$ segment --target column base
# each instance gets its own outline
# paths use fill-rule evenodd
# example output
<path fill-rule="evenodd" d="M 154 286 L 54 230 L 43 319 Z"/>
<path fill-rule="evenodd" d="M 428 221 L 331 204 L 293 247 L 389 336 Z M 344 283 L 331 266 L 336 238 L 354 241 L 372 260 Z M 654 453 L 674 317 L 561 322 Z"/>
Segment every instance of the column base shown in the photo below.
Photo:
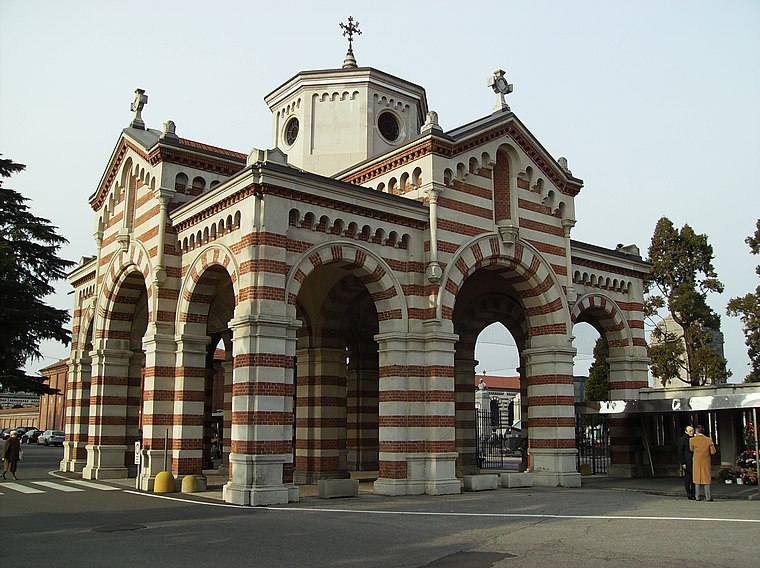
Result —
<path fill-rule="evenodd" d="M 97 480 L 120 479 L 126 479 L 128 476 L 128 470 L 125 464 L 125 453 L 127 449 L 127 445 L 88 445 L 86 446 L 87 452 L 87 465 L 83 468 L 82 473 L 83 479 Z"/>
<path fill-rule="evenodd" d="M 280 455 L 262 455 L 230 454 L 229 459 L 232 471 L 232 479 L 223 487 L 223 498 L 225 502 L 234 504 L 254 506 L 284 504 L 298 500 L 298 488 L 292 484 L 283 484 L 283 464 L 287 462 L 290 456 Z"/>
<path fill-rule="evenodd" d="M 326 472 L 304 471 L 300 471 L 296 470 L 293 475 L 293 479 L 296 484 L 316 484 L 319 480 L 334 479 L 346 479 L 350 478 L 350 473 L 347 471 L 330 471 Z"/>
<path fill-rule="evenodd" d="M 573 448 L 532 448 L 528 451 L 530 455 L 531 471 L 534 476 L 534 485 L 538 486 L 569 487 L 581 487 L 581 477 L 576 468 L 577 449 Z"/>
<path fill-rule="evenodd" d="M 374 482 L 373 488 L 375 493 L 389 496 L 426 494 L 430 495 L 461 494 L 461 484 L 455 475 L 457 452 L 445 453 L 415 454 L 406 456 L 407 468 L 407 479 L 394 479 L 380 478 Z"/>
<path fill-rule="evenodd" d="M 582 487 L 582 482 L 580 473 L 541 472 L 533 472 L 533 484 L 536 486 L 559 487 Z"/>
<path fill-rule="evenodd" d="M 58 469 L 63 472 L 68 472 L 81 473 L 86 466 L 87 462 L 86 455 L 86 442 L 64 442 L 64 455 Z M 85 457 L 81 458 L 75 457 L 85 452 Z"/>

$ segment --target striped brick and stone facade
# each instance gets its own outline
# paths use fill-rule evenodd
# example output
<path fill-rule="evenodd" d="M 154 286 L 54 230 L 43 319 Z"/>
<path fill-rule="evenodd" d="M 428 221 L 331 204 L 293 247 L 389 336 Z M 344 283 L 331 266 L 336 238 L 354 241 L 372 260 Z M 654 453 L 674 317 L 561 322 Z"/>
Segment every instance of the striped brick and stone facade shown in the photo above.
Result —
<path fill-rule="evenodd" d="M 576 322 L 591 322 L 610 343 L 611 395 L 624 398 L 646 384 L 642 281 L 648 269 L 637 254 L 574 242 L 569 235 L 576 222 L 574 201 L 583 184 L 547 152 L 509 108 L 445 133 L 428 107 L 423 88 L 374 69 L 349 66 L 342 69 L 300 73 L 265 98 L 273 113 L 275 149 L 241 154 L 177 137 L 173 123 L 154 131 L 135 121 L 122 133 L 90 203 L 95 214 L 97 256 L 84 261 L 69 277 L 75 289 L 74 325 L 67 394 L 65 455 L 60 467 L 97 480 L 138 475 L 141 488 L 149 490 L 165 463 L 179 481 L 184 475 L 201 475 L 211 445 L 213 363 L 219 348 L 224 352 L 223 468 L 230 474 L 223 493 L 227 502 L 257 505 L 298 500 L 298 484 L 348 476 L 353 471 L 378 471 L 375 492 L 389 495 L 458 493 L 462 474 L 475 473 L 474 346 L 479 332 L 495 321 L 506 325 L 519 347 L 522 412 L 536 484 L 579 486 L 575 458 L 572 333 Z M 634 467 L 638 455 L 625 424 L 621 424 L 614 458 L 621 471 Z M 132 444 L 142 442 L 142 468 L 135 472 Z"/>

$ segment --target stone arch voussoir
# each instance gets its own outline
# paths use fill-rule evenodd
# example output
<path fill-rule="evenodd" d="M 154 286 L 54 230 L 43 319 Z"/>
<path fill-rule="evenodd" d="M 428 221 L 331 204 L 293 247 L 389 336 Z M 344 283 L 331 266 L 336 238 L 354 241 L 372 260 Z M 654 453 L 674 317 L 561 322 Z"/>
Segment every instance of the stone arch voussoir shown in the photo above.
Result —
<path fill-rule="evenodd" d="M 610 349 L 627 348 L 633 345 L 631 330 L 621 309 L 611 298 L 599 293 L 589 293 L 579 298 L 571 310 L 571 320 L 573 324 L 591 319 L 595 320 L 606 339 Z"/>
<path fill-rule="evenodd" d="M 148 252 L 140 241 L 133 241 L 127 250 L 122 250 L 113 256 L 110 263 L 105 269 L 103 275 L 103 281 L 96 306 L 94 318 L 93 339 L 104 337 L 111 323 L 108 317 L 112 310 L 118 297 L 119 292 L 126 279 L 136 272 L 141 274 L 148 296 L 148 322 L 154 321 L 153 305 L 150 299 L 155 292 L 153 285 L 153 273 Z"/>
<path fill-rule="evenodd" d="M 198 321 L 194 318 L 188 317 L 191 312 L 193 303 L 198 300 L 196 295 L 199 283 L 207 271 L 214 266 L 220 266 L 229 276 L 232 284 L 236 307 L 239 303 L 239 267 L 231 250 L 220 244 L 214 244 L 204 248 L 190 265 L 181 284 L 176 315 L 176 330 L 179 335 L 206 336 L 206 321 Z"/>
<path fill-rule="evenodd" d="M 339 263 L 344 268 L 355 275 L 367 288 L 375 303 L 381 330 L 392 321 L 408 322 L 408 311 L 401 286 L 391 269 L 384 260 L 369 250 L 350 241 L 333 241 L 312 247 L 302 254 L 287 275 L 285 297 L 294 318 L 296 302 L 302 285 L 306 278 L 320 266 L 332 263 Z"/>
<path fill-rule="evenodd" d="M 564 335 L 568 338 L 570 333 L 569 311 L 562 287 L 549 264 L 531 244 L 518 240 L 512 244 L 505 244 L 499 234 L 489 233 L 478 237 L 460 248 L 447 266 L 442 279 L 442 288 L 437 309 L 437 317 L 446 320 L 452 320 L 457 293 L 468 277 L 478 269 L 489 268 L 509 270 L 514 274 L 505 278 L 515 289 L 525 309 L 525 313 L 528 324 L 528 338 L 553 335 Z"/>

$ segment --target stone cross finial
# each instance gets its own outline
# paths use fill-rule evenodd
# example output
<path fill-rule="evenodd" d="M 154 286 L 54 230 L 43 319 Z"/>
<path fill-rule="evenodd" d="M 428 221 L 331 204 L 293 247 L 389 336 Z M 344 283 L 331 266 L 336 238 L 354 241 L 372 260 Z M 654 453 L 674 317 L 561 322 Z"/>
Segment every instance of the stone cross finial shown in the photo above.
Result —
<path fill-rule="evenodd" d="M 348 24 L 339 23 L 339 25 L 343 31 L 343 35 L 347 37 L 349 42 L 349 47 L 342 68 L 356 68 L 357 64 L 352 51 L 352 43 L 354 34 L 361 35 L 362 33 L 359 27 L 359 22 L 354 22 L 352 16 L 348 16 Z"/>
<path fill-rule="evenodd" d="M 497 100 L 492 112 L 511 111 L 505 100 L 505 96 L 513 91 L 513 84 L 508 83 L 503 70 L 500 69 L 495 71 L 493 75 L 488 80 L 488 86 L 490 86 L 496 94 Z"/>
<path fill-rule="evenodd" d="M 135 92 L 135 98 L 130 107 L 130 110 L 136 114 L 130 125 L 131 128 L 145 129 L 145 124 L 141 117 L 141 112 L 144 106 L 148 101 L 148 97 L 143 89 L 138 88 Z"/>

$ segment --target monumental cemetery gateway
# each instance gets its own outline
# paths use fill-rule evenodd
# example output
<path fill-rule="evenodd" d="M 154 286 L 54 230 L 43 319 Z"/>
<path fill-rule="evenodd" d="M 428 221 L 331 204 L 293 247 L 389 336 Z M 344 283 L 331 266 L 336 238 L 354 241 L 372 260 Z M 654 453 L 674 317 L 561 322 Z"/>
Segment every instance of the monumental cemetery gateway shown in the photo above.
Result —
<path fill-rule="evenodd" d="M 178 482 L 191 473 L 203 480 L 215 435 L 221 446 L 220 470 L 228 475 L 223 497 L 228 503 L 259 505 L 297 501 L 300 484 L 347 477 L 354 471 L 378 472 L 373 491 L 386 495 L 459 493 L 461 476 L 478 472 L 475 456 L 474 349 L 478 333 L 498 321 L 512 333 L 520 353 L 521 410 L 535 485 L 578 487 L 581 481 L 576 465 L 572 335 L 575 323 L 590 322 L 610 344 L 610 399 L 631 399 L 647 384 L 642 281 L 648 269 L 635 247 L 605 248 L 572 240 L 576 199 L 583 185 L 563 159 L 551 156 L 506 103 L 512 87 L 501 69 L 483 83 L 494 91 L 494 109 L 473 109 L 474 121 L 444 133 L 421 85 L 357 63 L 350 44 L 359 28 L 351 19 L 344 27 L 350 45 L 341 68 L 298 72 L 264 98 L 272 113 L 272 149 L 240 153 L 184 138 L 171 120 L 154 130 L 143 120 L 149 95 L 137 89 L 129 126 L 122 131 L 89 202 L 94 213 L 95 253 L 69 275 L 75 291 L 74 326 L 67 387 L 66 440 L 61 471 L 81 472 L 85 480 L 136 477 L 139 487 L 148 491 L 165 465 Z M 625 417 L 611 420 L 612 468 L 619 474 L 631 474 L 641 449 Z M 223 408 L 216 418 L 210 400 L 213 380 L 224 382 Z M 141 441 L 141 467 L 135 466 L 134 442 Z M 222 350 L 221 374 L 211 368 Z"/>

